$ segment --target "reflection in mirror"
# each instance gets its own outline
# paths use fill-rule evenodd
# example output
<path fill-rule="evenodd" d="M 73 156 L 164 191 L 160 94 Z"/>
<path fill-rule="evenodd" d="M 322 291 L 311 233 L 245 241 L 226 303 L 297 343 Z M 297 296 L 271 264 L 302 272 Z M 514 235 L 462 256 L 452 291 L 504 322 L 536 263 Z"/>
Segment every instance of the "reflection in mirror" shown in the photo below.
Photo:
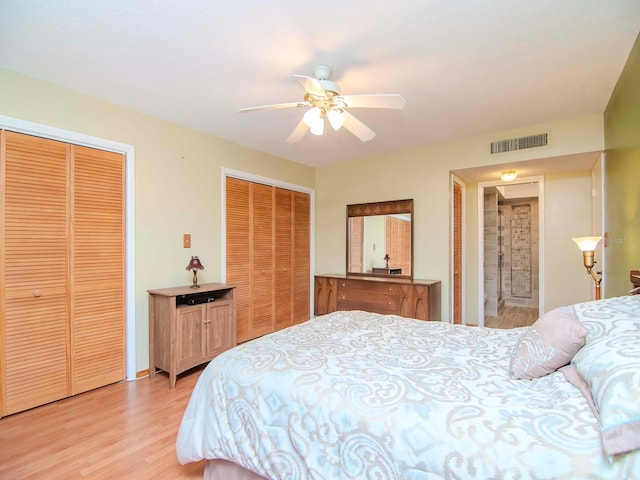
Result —
<path fill-rule="evenodd" d="M 413 200 L 401 200 L 352 205 L 347 205 L 347 274 L 353 274 L 412 277 L 412 266 L 413 262 L 412 249 L 412 224 Z"/>

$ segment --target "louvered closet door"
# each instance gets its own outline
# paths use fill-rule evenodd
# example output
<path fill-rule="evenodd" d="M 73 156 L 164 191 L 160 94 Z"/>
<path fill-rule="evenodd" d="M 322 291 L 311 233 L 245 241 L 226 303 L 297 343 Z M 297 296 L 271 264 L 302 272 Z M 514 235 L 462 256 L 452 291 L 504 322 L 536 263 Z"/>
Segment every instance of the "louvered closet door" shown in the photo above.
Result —
<path fill-rule="evenodd" d="M 294 232 L 294 244 L 293 248 L 294 260 L 294 280 L 293 285 L 294 290 L 293 301 L 293 319 L 294 323 L 300 323 L 310 318 L 310 195 L 302 192 L 292 192 L 294 199 L 293 228 Z"/>
<path fill-rule="evenodd" d="M 252 248 L 251 257 L 252 265 L 251 288 L 251 339 L 274 331 L 274 237 L 273 233 L 274 229 L 273 187 L 256 183 L 251 183 L 251 228 Z"/>
<path fill-rule="evenodd" d="M 462 187 L 455 181 L 453 187 L 453 280 L 453 323 L 458 325 L 462 323 L 462 238 L 463 233 L 462 212 Z"/>
<path fill-rule="evenodd" d="M 251 326 L 250 320 L 251 312 L 251 260 L 250 207 L 251 183 L 231 177 L 227 177 L 226 182 L 226 282 L 236 287 L 234 293 L 236 304 L 236 317 L 237 341 L 241 342 L 250 338 Z"/>
<path fill-rule="evenodd" d="M 73 259 L 71 283 L 72 312 L 71 321 L 73 394 L 78 393 L 125 379 L 125 309 L 124 286 L 125 282 L 124 179 L 124 155 L 84 147 L 72 146 L 74 176 L 73 181 L 73 204 L 72 243 Z"/>
<path fill-rule="evenodd" d="M 389 268 L 401 268 L 402 274 L 407 275 L 411 274 L 411 223 L 407 221 L 403 220 L 387 215 L 385 222 L 385 235 L 386 253 L 390 255 Z"/>
<path fill-rule="evenodd" d="M 237 341 L 242 342 L 309 319 L 310 309 L 310 195 L 303 193 L 228 177 L 226 181 L 226 282 L 236 286 Z"/>
<path fill-rule="evenodd" d="M 275 315 L 275 331 L 293 325 L 293 320 L 293 237 L 294 233 L 293 224 L 293 191 L 275 187 Z"/>
<path fill-rule="evenodd" d="M 0 210 L 2 217 L 2 302 L 3 311 L 0 323 L 2 328 L 2 377 L 0 384 L 4 385 L 4 414 L 10 414 L 65 397 L 69 394 L 67 353 L 68 319 L 67 289 L 68 285 L 67 227 L 69 214 L 67 185 L 68 165 L 68 146 L 62 143 L 9 132 L 0 132 L 2 146 L 0 170 L 3 196 Z"/>
<path fill-rule="evenodd" d="M 364 235 L 364 217 L 360 216 L 361 217 L 348 217 L 349 226 L 348 229 L 349 233 L 348 264 L 348 273 L 364 273 L 362 248 Z"/>

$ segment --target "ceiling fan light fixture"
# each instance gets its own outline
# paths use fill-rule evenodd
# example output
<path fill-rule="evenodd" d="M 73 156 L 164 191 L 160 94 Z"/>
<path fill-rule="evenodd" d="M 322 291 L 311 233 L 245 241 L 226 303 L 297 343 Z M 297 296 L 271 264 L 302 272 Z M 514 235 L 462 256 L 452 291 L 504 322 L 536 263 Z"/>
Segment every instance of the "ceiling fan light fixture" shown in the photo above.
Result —
<path fill-rule="evenodd" d="M 315 135 L 320 136 L 322 136 L 324 132 L 324 123 L 325 123 L 323 118 L 319 118 L 317 123 L 310 127 L 310 132 Z"/>
<path fill-rule="evenodd" d="M 303 117 L 305 123 L 309 128 L 311 133 L 319 136 L 323 135 L 324 131 L 324 126 L 325 122 L 324 117 L 322 110 L 314 106 L 305 113 Z"/>
<path fill-rule="evenodd" d="M 328 65 L 317 65 L 313 70 L 313 77 L 298 74 L 294 75 L 305 91 L 304 101 L 281 103 L 239 109 L 241 113 L 272 109 L 300 107 L 310 107 L 303 116 L 287 139 L 288 144 L 300 141 L 309 130 L 314 135 L 323 136 L 327 121 L 335 131 L 344 128 L 362 142 L 370 141 L 376 136 L 375 132 L 349 112 L 349 108 L 365 108 L 398 109 L 404 108 L 405 101 L 400 94 L 372 94 L 342 95 L 341 90 L 337 83 L 331 80 L 332 70 Z"/>
<path fill-rule="evenodd" d="M 327 113 L 327 117 L 329 122 L 334 130 L 335 131 L 339 130 L 344 124 L 345 120 L 344 113 L 341 109 L 333 108 Z"/>
<path fill-rule="evenodd" d="M 313 128 L 320 123 L 322 123 L 321 112 L 319 108 L 313 107 L 306 112 L 303 117 L 306 124 L 309 128 Z"/>

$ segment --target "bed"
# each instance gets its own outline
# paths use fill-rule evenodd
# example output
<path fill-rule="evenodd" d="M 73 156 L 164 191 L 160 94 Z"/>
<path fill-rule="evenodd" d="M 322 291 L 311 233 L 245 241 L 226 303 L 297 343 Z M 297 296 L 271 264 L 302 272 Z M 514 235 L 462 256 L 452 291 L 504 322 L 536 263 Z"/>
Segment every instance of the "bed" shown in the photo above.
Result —
<path fill-rule="evenodd" d="M 206 460 L 205 478 L 230 480 L 287 479 L 565 479 L 640 479 L 640 295 L 577 304 L 547 312 L 531 327 L 504 330 L 463 326 L 355 311 L 330 313 L 239 346 L 213 359 L 200 376 L 181 423 L 176 444 L 180 463 Z"/>

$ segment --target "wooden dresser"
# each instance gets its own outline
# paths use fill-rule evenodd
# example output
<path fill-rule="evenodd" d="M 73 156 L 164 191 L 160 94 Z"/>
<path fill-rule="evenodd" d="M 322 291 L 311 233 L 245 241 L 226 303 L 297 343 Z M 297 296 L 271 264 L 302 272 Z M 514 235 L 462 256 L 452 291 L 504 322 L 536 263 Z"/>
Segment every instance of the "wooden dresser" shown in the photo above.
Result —
<path fill-rule="evenodd" d="M 175 388 L 177 375 L 193 367 L 207 362 L 224 351 L 236 346 L 236 308 L 234 294 L 234 286 L 218 283 L 208 283 L 195 289 L 188 286 L 149 290 L 149 371 L 151 379 L 155 376 L 156 367 L 169 373 L 170 388 Z"/>
<path fill-rule="evenodd" d="M 393 314 L 416 319 L 441 321 L 440 291 L 441 285 L 440 281 L 368 276 L 351 276 L 336 274 L 316 275 L 314 285 L 314 315 L 321 315 L 338 310 L 362 310 L 384 314 Z"/>

